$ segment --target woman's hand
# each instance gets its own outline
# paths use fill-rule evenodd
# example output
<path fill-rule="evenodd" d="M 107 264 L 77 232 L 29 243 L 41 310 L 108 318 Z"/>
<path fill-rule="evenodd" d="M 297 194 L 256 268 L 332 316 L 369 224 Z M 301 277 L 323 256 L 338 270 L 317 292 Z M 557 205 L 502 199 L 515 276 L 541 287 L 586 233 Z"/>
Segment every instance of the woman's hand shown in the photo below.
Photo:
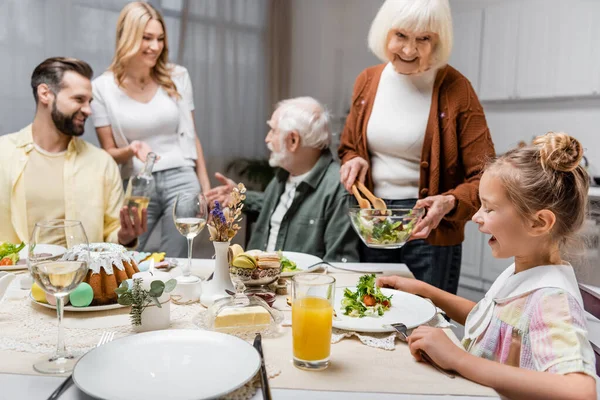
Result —
<path fill-rule="evenodd" d="M 452 370 L 456 371 L 463 357 L 468 356 L 468 353 L 460 348 L 454 343 L 450 339 L 442 329 L 425 326 L 420 326 L 412 332 L 412 334 L 407 338 L 411 353 L 416 360 L 423 361 L 419 352 L 420 349 L 424 352 L 443 369 Z"/>
<path fill-rule="evenodd" d="M 453 210 L 456 204 L 456 198 L 451 195 L 434 195 L 417 201 L 415 208 L 425 208 L 427 211 L 426 215 L 415 227 L 411 236 L 411 240 L 416 239 L 423 239 L 427 238 L 433 229 L 437 228 L 437 227 L 444 216 Z"/>
<path fill-rule="evenodd" d="M 152 151 L 151 147 L 146 143 L 142 141 L 133 140 L 129 145 L 135 157 L 139 159 L 140 161 L 145 162 L 146 162 L 147 155 Z M 159 159 L 158 155 L 157 157 L 157 161 Z"/>
<path fill-rule="evenodd" d="M 340 169 L 340 180 L 344 187 L 351 193 L 351 188 L 357 179 L 362 183 L 364 183 L 369 166 L 369 163 L 364 159 L 360 157 L 355 157 L 343 164 Z"/>
<path fill-rule="evenodd" d="M 383 276 L 377 278 L 376 283 L 378 287 L 390 288 L 413 294 L 418 295 L 422 293 L 424 282 L 417 280 L 418 279 L 405 278 L 397 276 Z"/>

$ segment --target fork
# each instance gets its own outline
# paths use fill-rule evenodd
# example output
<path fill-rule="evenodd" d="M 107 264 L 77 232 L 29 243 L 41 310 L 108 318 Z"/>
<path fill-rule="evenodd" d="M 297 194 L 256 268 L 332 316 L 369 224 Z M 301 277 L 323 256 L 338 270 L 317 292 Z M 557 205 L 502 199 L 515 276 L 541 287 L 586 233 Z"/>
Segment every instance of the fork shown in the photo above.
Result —
<path fill-rule="evenodd" d="M 447 371 L 440 366 L 434 361 L 430 358 L 428 354 L 421 350 L 419 350 L 419 355 L 427 362 L 440 372 L 452 379 L 454 379 L 455 375 Z M 405 341 L 409 340 L 408 339 L 407 333 L 407 328 L 405 324 L 401 323 L 394 323 L 390 325 L 400 333 Z"/>
<path fill-rule="evenodd" d="M 73 383 L 72 373 L 68 378 L 64 380 L 58 388 L 49 396 L 47 400 L 55 400 L 59 398 Z M 95 347 L 99 347 L 104 344 L 111 342 L 114 338 L 116 332 L 104 331 L 99 341 Z"/>

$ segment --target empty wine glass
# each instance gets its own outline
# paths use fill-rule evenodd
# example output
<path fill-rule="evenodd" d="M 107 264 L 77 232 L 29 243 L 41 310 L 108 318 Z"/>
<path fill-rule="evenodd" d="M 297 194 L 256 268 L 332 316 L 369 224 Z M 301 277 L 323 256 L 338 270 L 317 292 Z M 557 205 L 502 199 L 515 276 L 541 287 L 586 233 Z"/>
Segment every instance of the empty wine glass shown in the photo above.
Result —
<path fill-rule="evenodd" d="M 58 322 L 58 337 L 56 353 L 34 364 L 34 370 L 43 373 L 58 374 L 72 371 L 77 358 L 66 350 L 62 325 L 64 300 L 85 278 L 88 272 L 89 254 L 88 240 L 84 229 L 80 221 L 68 220 L 50 220 L 36 223 L 29 243 L 27 263 L 30 272 L 34 280 L 47 294 L 55 297 Z"/>
<path fill-rule="evenodd" d="M 208 213 L 207 201 L 201 192 L 184 192 L 178 194 L 173 209 L 173 218 L 175 225 L 180 233 L 187 238 L 188 244 L 188 263 L 182 268 L 183 276 L 177 279 L 181 282 L 195 282 L 198 278 L 191 276 L 191 264 L 193 243 L 193 239 L 202 231 L 206 224 Z"/>

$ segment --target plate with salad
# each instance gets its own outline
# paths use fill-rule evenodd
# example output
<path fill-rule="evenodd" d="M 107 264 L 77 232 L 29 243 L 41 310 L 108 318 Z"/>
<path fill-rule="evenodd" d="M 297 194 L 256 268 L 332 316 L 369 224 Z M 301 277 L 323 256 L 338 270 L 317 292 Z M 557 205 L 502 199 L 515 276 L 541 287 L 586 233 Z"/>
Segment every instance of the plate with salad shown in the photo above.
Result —
<path fill-rule="evenodd" d="M 368 274 L 360 277 L 356 286 L 336 288 L 334 306 L 336 317 L 333 321 L 333 328 L 351 331 L 377 333 L 392 332 L 396 329 L 390 327 L 392 323 L 404 323 L 409 330 L 426 323 L 436 316 L 436 308 L 432 303 L 418 296 L 392 289 L 376 287 L 376 274 Z"/>
<path fill-rule="evenodd" d="M 8 271 L 13 270 L 26 269 L 27 265 L 21 261 L 21 257 L 19 253 L 27 246 L 24 243 L 16 244 L 8 242 L 0 242 L 0 271 Z"/>
<path fill-rule="evenodd" d="M 290 277 L 298 273 L 311 272 L 320 268 L 320 263 L 324 261 L 320 258 L 310 254 L 286 251 L 279 252 L 281 260 L 281 266 L 282 270 L 281 277 Z"/>
<path fill-rule="evenodd" d="M 27 262 L 29 247 L 25 243 L 15 244 L 7 242 L 0 242 L 0 271 L 24 270 L 23 269 L 28 269 Z M 36 255 L 49 257 L 62 255 L 66 250 L 63 246 L 44 244 L 38 244 L 35 249 Z"/>

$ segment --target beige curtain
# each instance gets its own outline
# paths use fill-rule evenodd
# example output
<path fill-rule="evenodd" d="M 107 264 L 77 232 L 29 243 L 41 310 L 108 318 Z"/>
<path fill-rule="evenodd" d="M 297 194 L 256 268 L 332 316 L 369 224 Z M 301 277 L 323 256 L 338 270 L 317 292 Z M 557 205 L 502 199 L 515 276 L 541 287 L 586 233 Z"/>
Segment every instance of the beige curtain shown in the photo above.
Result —
<path fill-rule="evenodd" d="M 288 98 L 290 89 L 291 57 L 291 16 L 292 0 L 269 0 L 268 9 L 268 16 L 266 33 L 267 37 L 266 41 L 267 45 L 267 65 L 269 69 L 269 88 L 267 101 L 269 102 L 268 109 L 272 109 L 274 104 L 279 101 Z"/>

